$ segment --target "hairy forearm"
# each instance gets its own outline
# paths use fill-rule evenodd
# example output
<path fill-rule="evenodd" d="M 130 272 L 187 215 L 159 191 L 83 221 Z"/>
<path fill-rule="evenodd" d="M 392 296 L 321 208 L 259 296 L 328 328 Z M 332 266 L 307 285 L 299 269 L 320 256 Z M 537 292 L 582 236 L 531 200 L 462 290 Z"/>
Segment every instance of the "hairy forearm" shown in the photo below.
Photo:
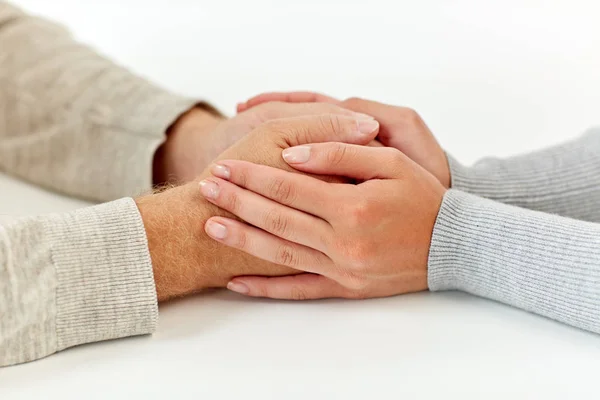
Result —
<path fill-rule="evenodd" d="M 257 259 L 242 252 L 225 246 L 211 239 L 204 231 L 204 224 L 210 217 L 218 215 L 231 215 L 206 201 L 200 194 L 197 183 L 192 183 L 168 190 L 158 194 L 139 198 L 135 201 L 140 211 L 147 235 L 158 299 L 162 301 L 192 293 L 211 287 L 223 287 L 235 276 L 256 274 L 278 276 L 298 272 L 293 270 Z"/>

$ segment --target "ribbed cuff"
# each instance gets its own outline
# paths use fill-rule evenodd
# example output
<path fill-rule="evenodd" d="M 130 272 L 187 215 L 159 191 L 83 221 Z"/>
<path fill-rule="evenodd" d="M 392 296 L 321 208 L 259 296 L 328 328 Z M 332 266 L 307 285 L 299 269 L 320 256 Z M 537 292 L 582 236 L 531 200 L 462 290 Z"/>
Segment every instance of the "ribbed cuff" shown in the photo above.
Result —
<path fill-rule="evenodd" d="M 430 290 L 460 290 L 498 301 L 591 331 L 600 332 L 600 225 L 537 212 L 502 204 L 465 193 L 458 190 L 449 190 L 445 196 L 434 228 L 428 263 L 428 282 Z"/>
<path fill-rule="evenodd" d="M 52 260 L 56 270 L 57 281 L 56 300 L 56 316 L 57 350 L 85 343 L 151 333 L 156 329 L 158 315 L 157 300 L 152 267 L 144 226 L 135 202 L 130 198 L 120 200 L 59 215 L 49 217 L 45 223 L 51 248 Z"/>
<path fill-rule="evenodd" d="M 576 140 L 531 153 L 502 159 L 490 158 L 483 159 L 471 167 L 463 166 L 451 156 L 447 154 L 451 175 L 451 187 L 486 198 L 521 207 L 589 221 L 600 221 L 600 146 L 600 130 L 591 130 Z"/>

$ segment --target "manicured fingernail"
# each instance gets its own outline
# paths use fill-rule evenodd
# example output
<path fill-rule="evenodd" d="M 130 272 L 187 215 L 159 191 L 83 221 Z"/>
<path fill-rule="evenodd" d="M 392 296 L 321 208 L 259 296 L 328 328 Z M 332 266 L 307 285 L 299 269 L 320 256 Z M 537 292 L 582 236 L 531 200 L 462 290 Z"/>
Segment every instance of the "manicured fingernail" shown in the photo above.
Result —
<path fill-rule="evenodd" d="M 227 285 L 227 288 L 232 291 L 242 294 L 246 294 L 250 292 L 248 286 L 240 282 L 229 281 Z"/>
<path fill-rule="evenodd" d="M 379 124 L 376 120 L 372 119 L 368 120 L 364 119 L 358 119 L 357 121 L 358 125 L 358 129 L 361 134 L 367 135 L 372 133 L 378 128 Z"/>
<path fill-rule="evenodd" d="M 211 181 L 205 180 L 204 180 L 199 183 L 201 193 L 206 197 L 212 199 L 216 199 L 219 193 L 219 188 L 217 184 Z"/>
<path fill-rule="evenodd" d="M 227 227 L 219 223 L 212 221 L 207 221 L 206 226 L 206 233 L 213 238 L 222 240 L 223 239 L 227 236 Z"/>
<path fill-rule="evenodd" d="M 282 155 L 284 159 L 287 163 L 303 163 L 308 161 L 310 157 L 311 147 L 309 146 L 296 146 L 283 150 Z"/>
<path fill-rule="evenodd" d="M 367 114 L 361 113 L 355 113 L 355 116 L 359 119 L 370 120 L 374 120 L 374 117 L 371 116 Z"/>
<path fill-rule="evenodd" d="M 211 173 L 216 176 L 223 179 L 230 179 L 231 174 L 230 171 L 229 167 L 223 165 L 217 164 L 216 164 L 211 167 Z"/>

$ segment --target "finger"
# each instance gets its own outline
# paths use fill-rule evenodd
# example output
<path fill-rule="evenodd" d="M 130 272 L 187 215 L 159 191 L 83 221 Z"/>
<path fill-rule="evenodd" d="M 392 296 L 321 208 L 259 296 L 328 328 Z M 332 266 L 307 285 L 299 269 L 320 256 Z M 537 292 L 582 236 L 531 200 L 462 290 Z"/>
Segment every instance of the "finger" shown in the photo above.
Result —
<path fill-rule="evenodd" d="M 332 261 L 324 254 L 316 250 L 283 239 L 239 221 L 222 217 L 212 217 L 205 224 L 205 232 L 213 239 L 228 246 L 239 250 L 256 257 L 276 264 L 307 272 L 325 274 L 331 270 Z"/>
<path fill-rule="evenodd" d="M 333 185 L 312 177 L 267 166 L 238 160 L 221 160 L 211 167 L 212 174 L 218 177 L 283 205 L 312 214 L 326 220 L 341 200 L 339 185 Z"/>
<path fill-rule="evenodd" d="M 266 231 L 281 238 L 322 251 L 326 248 L 325 240 L 331 233 L 331 228 L 329 224 L 321 219 L 275 202 L 250 191 L 218 178 L 209 178 L 200 182 L 200 190 L 203 196 L 210 202 L 231 213 L 250 224 Z"/>
<path fill-rule="evenodd" d="M 280 137 L 284 142 L 279 144 L 285 147 L 290 147 L 309 143 L 336 142 L 352 143 L 364 145 L 372 141 L 378 133 L 379 124 L 376 120 L 369 118 L 359 118 L 333 114 L 323 114 L 319 115 L 314 115 L 268 121 L 256 129 L 264 129 L 267 133 L 278 132 Z"/>
<path fill-rule="evenodd" d="M 374 140 L 367 144 L 367 146 L 374 147 L 385 147 L 382 143 L 377 140 Z"/>
<path fill-rule="evenodd" d="M 336 105 L 327 103 L 296 103 L 274 102 L 269 102 L 253 109 L 252 112 L 263 122 L 275 119 L 317 115 L 324 114 L 338 114 L 353 117 L 361 117 L 369 119 L 374 119 L 366 114 L 358 113 Z"/>
<path fill-rule="evenodd" d="M 273 101 L 276 101 L 292 103 L 307 103 L 316 102 L 331 103 L 336 104 L 340 101 L 332 97 L 317 93 L 311 92 L 269 92 L 267 93 L 260 94 L 251 98 L 245 102 L 238 104 L 238 112 L 241 112 L 260 104 Z"/>
<path fill-rule="evenodd" d="M 378 138 L 385 146 L 390 146 L 405 152 L 420 142 L 414 139 L 415 129 L 428 129 L 425 123 L 416 111 L 406 107 L 390 105 L 374 101 L 357 98 L 351 98 L 339 103 L 343 107 L 356 112 L 371 115 L 380 122 L 382 126 L 380 130 Z M 435 138 L 431 135 L 420 135 L 421 140 L 427 140 L 436 143 Z M 423 154 L 423 160 L 432 159 L 429 155 Z"/>
<path fill-rule="evenodd" d="M 282 154 L 285 161 L 294 168 L 301 171 L 314 174 L 338 175 L 361 180 L 400 178 L 407 164 L 407 157 L 398 150 L 387 147 L 379 147 L 361 146 L 350 144 L 330 142 L 328 143 L 320 143 L 291 147 L 283 150 Z"/>
<path fill-rule="evenodd" d="M 235 292 L 254 297 L 266 297 L 276 299 L 298 300 L 319 299 L 325 298 L 340 297 L 344 298 L 353 297 L 350 291 L 333 280 L 322 275 L 310 274 L 299 274 L 299 275 L 270 278 L 268 277 L 250 276 L 233 278 L 228 284 L 227 288 Z"/>

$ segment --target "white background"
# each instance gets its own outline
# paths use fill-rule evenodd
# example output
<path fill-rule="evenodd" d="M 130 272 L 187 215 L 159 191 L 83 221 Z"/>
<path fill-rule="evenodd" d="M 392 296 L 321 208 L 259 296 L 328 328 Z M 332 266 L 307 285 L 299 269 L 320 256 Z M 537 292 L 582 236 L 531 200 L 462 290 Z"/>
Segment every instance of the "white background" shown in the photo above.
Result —
<path fill-rule="evenodd" d="M 592 124 L 600 124 L 600 4 L 595 1 L 553 1 L 531 0 L 479 1 L 420 0 L 406 1 L 254 1 L 212 0 L 128 1 L 22 0 L 22 6 L 67 24 L 78 37 L 129 67 L 171 89 L 211 101 L 226 112 L 233 112 L 235 102 L 266 90 L 315 90 L 339 97 L 362 96 L 418 109 L 446 149 L 467 163 L 489 154 L 504 155 L 534 149 L 574 137 Z M 213 292 L 161 306 L 160 330 L 154 336 L 81 346 L 37 362 L 0 370 L 0 398 L 131 398 L 143 394 L 148 398 L 327 398 L 490 398 L 574 398 L 576 394 L 598 397 L 597 376 L 600 366 L 600 337 L 497 304 L 458 293 L 430 293 L 364 301 L 327 301 L 296 303 L 246 299 L 226 292 Z M 83 204 L 47 193 L 0 175 L 0 213 L 13 216 L 69 209 Z"/>

